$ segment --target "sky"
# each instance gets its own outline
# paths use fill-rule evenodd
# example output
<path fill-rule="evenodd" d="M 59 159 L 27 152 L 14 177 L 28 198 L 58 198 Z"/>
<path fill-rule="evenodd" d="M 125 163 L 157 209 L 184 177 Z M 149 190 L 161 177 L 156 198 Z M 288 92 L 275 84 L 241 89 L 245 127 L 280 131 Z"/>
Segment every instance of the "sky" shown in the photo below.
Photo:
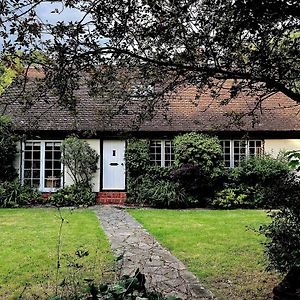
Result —
<path fill-rule="evenodd" d="M 58 3 L 41 3 L 37 8 L 37 13 L 40 18 L 44 21 L 54 24 L 58 21 L 67 21 L 65 22 L 80 20 L 84 15 L 84 13 L 80 12 L 80 11 L 63 7 L 62 4 Z M 50 13 L 56 9 L 56 8 L 58 9 L 60 13 Z"/>
<path fill-rule="evenodd" d="M 43 2 L 36 7 L 36 11 L 38 16 L 40 20 L 46 23 L 54 24 L 60 21 L 70 22 L 71 21 L 78 21 L 82 19 L 85 14 L 85 13 L 79 11 L 79 10 L 67 8 L 62 5 L 61 3 L 57 2 L 55 3 Z M 0 39 L 0 50 L 4 49 L 3 48 L 3 41 L 1 37 Z M 54 9 L 58 9 L 59 13 L 53 13 Z M 15 37 L 11 34 L 10 39 L 13 41 Z M 46 40 L 50 36 L 45 36 Z"/>

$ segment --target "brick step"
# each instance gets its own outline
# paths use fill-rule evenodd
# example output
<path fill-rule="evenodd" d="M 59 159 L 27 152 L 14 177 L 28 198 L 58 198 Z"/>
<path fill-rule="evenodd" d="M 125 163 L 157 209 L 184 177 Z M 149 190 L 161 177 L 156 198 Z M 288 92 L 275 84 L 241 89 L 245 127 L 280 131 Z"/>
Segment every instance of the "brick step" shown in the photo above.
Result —
<path fill-rule="evenodd" d="M 98 204 L 115 204 L 124 205 L 126 200 L 126 192 L 100 192 L 96 193 L 96 200 Z"/>

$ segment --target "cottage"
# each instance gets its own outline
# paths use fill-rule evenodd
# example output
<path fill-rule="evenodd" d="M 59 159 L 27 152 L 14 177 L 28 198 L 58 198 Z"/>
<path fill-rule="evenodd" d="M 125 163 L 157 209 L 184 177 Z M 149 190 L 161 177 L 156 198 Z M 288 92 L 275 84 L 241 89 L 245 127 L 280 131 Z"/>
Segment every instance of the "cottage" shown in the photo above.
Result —
<path fill-rule="evenodd" d="M 139 102 L 132 102 L 125 105 L 123 110 L 117 110 L 120 106 L 119 99 L 99 99 L 90 95 L 87 88 L 83 86 L 76 91 L 76 96 L 78 100 L 76 113 L 58 105 L 55 95 L 45 93 L 40 95 L 35 103 L 30 103 L 32 90 L 30 84 L 21 92 L 26 95 L 28 109 L 24 110 L 24 104 L 20 103 L 20 88 L 12 86 L 2 97 L 1 106 L 2 112 L 11 116 L 17 132 L 24 134 L 25 138 L 19 145 L 19 152 L 17 164 L 21 181 L 37 188 L 44 192 L 51 192 L 72 182 L 60 160 L 61 154 L 60 146 L 63 139 L 74 132 L 86 140 L 100 155 L 99 168 L 93 179 L 93 189 L 97 193 L 99 201 L 106 202 L 110 199 L 116 202 L 123 202 L 126 196 L 126 178 L 124 155 L 127 139 L 133 136 L 151 139 L 150 149 L 152 163 L 163 167 L 171 164 L 174 158 L 171 139 L 177 134 L 192 131 L 201 132 L 216 135 L 220 138 L 223 149 L 223 156 L 226 167 L 238 166 L 245 157 L 259 154 L 263 152 L 276 156 L 282 150 L 300 150 L 300 124 L 299 105 L 281 93 L 276 94 L 258 103 L 256 98 L 250 95 L 240 94 L 224 106 L 228 91 L 224 90 L 218 99 L 213 99 L 209 91 L 196 98 L 196 89 L 191 86 L 182 87 L 178 92 L 168 96 L 168 105 L 157 105 L 152 113 L 152 116 L 137 125 L 142 108 Z"/>

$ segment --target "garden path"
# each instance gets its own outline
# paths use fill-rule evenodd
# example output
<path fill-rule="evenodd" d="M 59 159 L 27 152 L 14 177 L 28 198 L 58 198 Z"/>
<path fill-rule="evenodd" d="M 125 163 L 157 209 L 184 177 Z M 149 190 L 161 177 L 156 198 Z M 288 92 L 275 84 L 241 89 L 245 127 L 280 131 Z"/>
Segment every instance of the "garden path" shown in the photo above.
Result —
<path fill-rule="evenodd" d="M 196 300 L 207 300 L 216 299 L 210 291 L 206 289 L 192 273 L 187 270 L 183 263 L 176 258 L 167 250 L 163 247 L 135 220 L 123 209 L 107 205 L 105 206 L 95 206 L 94 209 L 99 219 L 102 226 L 110 241 L 112 250 L 116 257 L 123 256 L 119 263 L 118 269 L 119 275 L 133 275 L 138 267 L 140 272 L 145 275 L 147 288 L 161 292 L 165 295 L 172 295 L 183 299 Z"/>

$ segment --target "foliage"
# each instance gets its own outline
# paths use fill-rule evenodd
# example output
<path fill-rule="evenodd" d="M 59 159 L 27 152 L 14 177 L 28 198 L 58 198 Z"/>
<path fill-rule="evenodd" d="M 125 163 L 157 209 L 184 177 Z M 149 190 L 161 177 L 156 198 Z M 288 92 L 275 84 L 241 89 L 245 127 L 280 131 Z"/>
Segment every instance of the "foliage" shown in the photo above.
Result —
<path fill-rule="evenodd" d="M 141 174 L 136 177 L 128 177 L 127 194 L 127 201 L 139 205 L 143 205 L 156 207 L 163 208 L 173 208 L 186 207 L 190 205 L 189 200 L 183 189 L 176 183 L 171 180 L 170 173 L 173 168 L 163 168 L 156 166 L 149 166 L 144 174 Z"/>
<path fill-rule="evenodd" d="M 268 257 L 269 261 L 269 268 L 273 268 L 283 273 L 287 273 L 292 267 L 300 267 L 300 228 L 299 223 L 300 219 L 299 214 L 299 210 L 295 211 L 294 209 L 285 208 L 271 214 L 272 220 L 271 224 L 266 225 L 261 227 L 261 231 L 269 240 L 265 243 L 266 249 L 266 253 Z"/>
<path fill-rule="evenodd" d="M 240 208 L 247 207 L 247 200 L 248 196 L 245 194 L 239 193 L 241 192 L 237 189 L 231 188 L 226 188 L 216 194 L 212 202 L 211 203 L 213 207 L 220 209 L 227 209 Z"/>
<path fill-rule="evenodd" d="M 298 151 L 287 151 L 284 155 L 288 160 L 289 166 L 293 169 L 297 171 L 300 171 L 300 152 Z"/>
<path fill-rule="evenodd" d="M 225 181 L 225 186 L 235 190 L 237 194 L 243 194 L 247 195 L 247 201 L 240 206 L 236 207 L 259 208 L 269 208 L 276 207 L 275 201 L 271 200 L 270 193 L 275 189 L 284 188 L 284 180 L 290 173 L 291 169 L 286 158 L 281 156 L 275 159 L 268 155 L 264 155 L 259 157 L 252 157 L 244 161 L 240 167 L 227 170 L 227 178 Z"/>
<path fill-rule="evenodd" d="M 195 132 L 193 132 L 180 135 L 176 136 L 174 140 L 175 165 L 180 166 L 184 164 L 191 164 L 199 167 L 201 172 L 205 173 L 205 174 L 209 173 L 213 176 L 215 175 L 211 173 L 217 168 L 220 168 L 222 163 L 222 149 L 220 144 L 218 138 L 209 136 L 204 134 L 199 134 Z"/>
<path fill-rule="evenodd" d="M 149 150 L 149 142 L 145 140 L 129 140 L 126 152 L 126 159 L 128 175 L 127 177 L 128 199 L 129 202 L 157 207 L 165 207 L 174 208 L 196 206 L 205 206 L 206 199 L 210 197 L 221 183 L 221 176 L 223 168 L 221 153 L 221 148 L 217 138 L 212 138 L 206 135 L 193 133 L 178 136 L 174 139 L 175 165 L 164 168 L 150 165 Z"/>
<path fill-rule="evenodd" d="M 67 172 L 71 177 L 75 185 L 82 186 L 90 186 L 93 175 L 97 169 L 97 165 L 99 158 L 99 156 L 94 149 L 92 149 L 86 141 L 81 140 L 75 136 L 70 136 L 63 141 L 62 146 L 63 155 L 62 158 L 62 162 L 65 166 L 67 168 Z"/>
<path fill-rule="evenodd" d="M 171 180 L 170 173 L 173 168 L 163 168 L 156 166 L 148 166 L 145 173 L 141 174 L 136 177 L 131 176 L 127 178 L 128 182 L 127 191 L 127 200 L 132 203 L 140 205 L 146 205 L 163 208 L 164 207 L 174 208 L 187 206 L 188 202 L 185 195 L 183 190 L 175 183 Z"/>
<path fill-rule="evenodd" d="M 191 205 L 187 196 L 182 188 L 180 188 L 178 184 L 166 179 L 155 180 L 154 178 L 149 175 L 142 178 L 138 186 L 136 187 L 138 191 L 135 199 L 138 204 L 143 204 L 159 208 L 180 208 L 187 207 Z"/>
<path fill-rule="evenodd" d="M 8 86 L 13 82 L 14 78 L 16 78 L 18 74 L 20 74 L 23 69 L 20 59 L 16 56 L 5 56 L 1 62 L 0 60 L 0 96 Z"/>
<path fill-rule="evenodd" d="M 145 284 L 145 276 L 137 269 L 134 276 L 130 276 L 126 275 L 122 276 L 119 280 L 113 283 L 107 284 L 96 284 L 92 279 L 86 280 L 90 282 L 87 289 L 87 293 L 83 294 L 75 290 L 74 294 L 69 295 L 66 297 L 57 295 L 50 298 L 50 300 L 59 300 L 76 299 L 87 300 L 91 299 L 95 300 L 99 299 L 116 300 L 180 300 L 182 299 L 174 296 L 170 296 L 164 297 L 161 293 L 147 290 Z M 80 268 L 80 264 L 79 266 L 75 266 L 76 268 Z"/>
<path fill-rule="evenodd" d="M 133 203 L 140 205 L 148 205 L 158 207 L 179 207 L 180 205 L 184 205 L 185 200 L 181 190 L 178 187 L 178 185 L 170 181 L 170 173 L 173 168 L 162 168 L 158 166 L 154 166 L 150 165 L 150 145 L 148 140 L 132 139 L 128 141 L 125 153 L 127 176 L 127 201 Z"/>
<path fill-rule="evenodd" d="M 265 155 L 257 157 L 252 157 L 243 162 L 241 166 L 238 170 L 239 174 L 239 180 L 250 185 L 258 184 L 263 185 L 270 183 L 270 182 L 279 180 L 285 177 L 291 170 L 288 164 L 288 161 L 283 157 L 274 158 L 269 155 Z"/>
<path fill-rule="evenodd" d="M 287 272 L 294 267 L 300 267 L 300 197 L 300 184 L 298 176 L 290 172 L 290 174 L 284 178 L 281 185 L 274 185 L 272 190 L 270 190 L 268 196 L 270 197 L 270 201 L 274 202 L 278 209 L 270 212 L 270 216 L 272 217 L 272 222 L 261 227 L 261 231 L 268 239 L 265 244 L 266 248 L 266 253 L 269 259 L 269 267 L 277 270 L 283 273 Z"/>
<path fill-rule="evenodd" d="M 96 193 L 92 192 L 90 187 L 84 184 L 75 184 L 68 186 L 58 190 L 58 191 L 54 193 L 49 197 L 49 201 L 53 204 L 60 207 L 61 206 L 89 206 L 94 205 L 96 201 L 95 194 Z"/>
<path fill-rule="evenodd" d="M 126 167 L 130 176 L 135 176 L 139 174 L 141 174 L 146 171 L 149 166 L 150 162 L 150 148 L 149 140 L 137 139 L 132 139 L 128 141 L 125 154 Z"/>
<path fill-rule="evenodd" d="M 15 181 L 8 181 L 0 182 L 0 207 L 6 208 L 11 207 L 16 207 L 28 205 L 37 201 L 41 198 L 41 193 L 38 191 L 33 189 L 29 186 L 23 185 L 17 180 L 13 180 Z"/>
<path fill-rule="evenodd" d="M 154 166 L 150 164 L 149 141 L 132 139 L 128 141 L 128 145 L 125 152 L 127 175 L 127 202 L 134 203 L 140 205 L 147 205 L 162 208 L 164 207 L 173 208 L 187 207 L 195 204 L 193 199 L 186 194 L 184 189 L 177 182 L 173 182 L 173 179 L 171 175 L 175 167 L 167 167 L 163 168 L 159 166 Z"/>
<path fill-rule="evenodd" d="M 230 1 L 226 0 L 216 1 L 136 1 L 130 2 L 119 0 L 96 3 L 92 1 L 32 1 L 1 1 L 2 17 L 0 27 L 0 35 L 3 40 L 3 53 L 15 53 L 16 49 L 23 49 L 25 58 L 28 54 L 26 65 L 31 65 L 35 62 L 31 56 L 33 52 L 43 49 L 48 59 L 42 65 L 45 72 L 45 86 L 58 95 L 58 101 L 68 106 L 76 105 L 75 91 L 83 79 L 89 81 L 89 86 L 94 94 L 104 94 L 111 99 L 118 99 L 116 110 L 128 111 L 130 102 L 138 98 L 134 103 L 141 118 L 151 117 L 154 107 L 163 102 L 165 93 L 176 89 L 179 85 L 197 85 L 199 95 L 207 88 L 212 88 L 212 96 L 217 97 L 221 94 L 220 89 L 227 79 L 234 79 L 226 83 L 230 99 L 234 99 L 239 93 L 244 92 L 255 95 L 259 102 L 279 90 L 299 103 L 299 71 L 300 65 L 299 45 L 300 41 L 299 28 L 299 0 Z M 60 22 L 47 21 L 40 13 L 45 2 L 52 3 L 51 16 Z M 63 20 L 60 15 L 61 6 L 74 11 L 72 22 Z M 135 70 L 134 74 L 128 75 L 126 71 L 120 74 L 119 70 Z M 92 73 L 92 78 L 87 79 L 86 72 Z M 161 88 L 153 90 L 158 84 Z"/>
<path fill-rule="evenodd" d="M 0 177 L 0 181 L 11 180 L 16 177 L 16 172 L 13 165 L 15 157 L 16 152 L 16 148 L 17 138 L 13 131 L 12 124 L 9 118 L 6 116 L 1 115 L 0 118 L 0 170 L 1 168 Z"/>
<path fill-rule="evenodd" d="M 178 300 L 182 299 L 172 296 L 164 297 L 161 293 L 155 292 L 147 291 L 145 285 L 145 276 L 138 270 L 136 270 L 135 275 L 131 277 L 127 275 L 123 276 L 119 281 L 113 284 L 103 284 L 97 287 L 94 283 L 90 285 L 90 293 L 93 298 L 91 299 L 98 299 L 119 300 Z M 89 297 L 85 299 L 90 299 Z"/>
<path fill-rule="evenodd" d="M 194 205 L 202 207 L 206 206 L 209 200 L 223 185 L 224 178 L 221 172 L 220 173 L 213 169 L 211 173 L 205 173 L 201 172 L 200 167 L 195 165 L 189 164 L 184 164 L 177 168 L 171 173 L 171 177 L 175 182 L 179 183 L 179 185 L 192 200 L 193 198 Z"/>
<path fill-rule="evenodd" d="M 175 163 L 177 167 L 172 173 L 172 179 L 179 183 L 181 187 L 185 190 L 188 195 L 199 201 L 198 205 L 205 206 L 208 198 L 212 197 L 215 192 L 222 187 L 224 167 L 222 157 L 222 150 L 219 141 L 216 137 L 211 137 L 206 135 L 193 132 L 175 137 L 174 141 Z"/>

